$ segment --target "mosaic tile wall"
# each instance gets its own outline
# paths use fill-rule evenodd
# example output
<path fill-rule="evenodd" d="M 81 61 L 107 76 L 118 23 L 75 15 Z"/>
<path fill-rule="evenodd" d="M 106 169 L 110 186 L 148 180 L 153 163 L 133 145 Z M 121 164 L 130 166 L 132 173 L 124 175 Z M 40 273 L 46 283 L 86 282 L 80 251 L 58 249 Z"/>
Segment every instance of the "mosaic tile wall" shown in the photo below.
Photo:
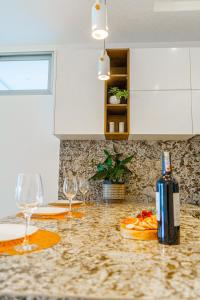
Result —
<path fill-rule="evenodd" d="M 146 197 L 150 197 L 154 198 L 155 192 L 155 185 L 156 179 L 161 175 L 161 168 L 160 157 L 161 151 L 166 150 L 171 152 L 175 178 L 179 181 L 180 189 L 180 195 L 181 201 L 200 205 L 200 140 L 198 136 L 186 141 L 128 141 L 116 142 L 121 151 L 122 151 L 127 155 L 135 155 L 129 166 L 133 173 L 127 183 L 127 195 L 129 195 L 135 199 L 141 199 Z M 96 165 L 104 159 L 103 149 L 106 148 L 112 150 L 113 141 L 62 141 L 60 148 L 59 192 L 59 199 L 65 198 L 62 192 L 63 180 L 64 175 L 72 172 L 78 176 L 83 175 L 89 178 L 95 173 Z M 98 200 L 98 199 L 102 198 L 102 183 L 91 183 L 90 193 L 90 197 Z M 80 194 L 76 196 L 80 199 Z"/>

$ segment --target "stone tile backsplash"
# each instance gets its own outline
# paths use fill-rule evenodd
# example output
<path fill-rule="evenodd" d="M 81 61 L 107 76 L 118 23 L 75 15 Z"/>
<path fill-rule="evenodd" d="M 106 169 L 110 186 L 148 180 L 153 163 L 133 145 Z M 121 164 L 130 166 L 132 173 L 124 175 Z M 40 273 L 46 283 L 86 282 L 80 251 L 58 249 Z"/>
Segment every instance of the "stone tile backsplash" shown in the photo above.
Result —
<path fill-rule="evenodd" d="M 172 161 L 174 169 L 174 175 L 179 182 L 180 188 L 180 197 L 182 202 L 186 202 L 200 204 L 200 199 L 197 198 L 200 196 L 200 140 L 198 136 L 186 141 L 126 141 L 116 142 L 121 151 L 127 156 L 132 154 L 135 156 L 129 166 L 133 173 L 127 183 L 127 194 L 137 200 L 147 196 L 147 195 L 153 198 L 155 194 L 155 183 L 161 172 L 161 165 L 160 161 L 161 151 L 166 150 L 170 151 L 172 156 Z M 68 141 L 61 141 L 60 152 L 59 181 L 59 199 L 65 198 L 62 192 L 63 179 L 64 175 L 72 172 L 78 176 L 83 175 L 89 178 L 95 173 L 97 164 L 105 159 L 103 149 L 106 148 L 112 150 L 113 141 Z M 100 199 L 102 196 L 102 188 L 101 183 L 95 183 L 97 182 L 91 184 L 90 196 L 96 199 Z"/>

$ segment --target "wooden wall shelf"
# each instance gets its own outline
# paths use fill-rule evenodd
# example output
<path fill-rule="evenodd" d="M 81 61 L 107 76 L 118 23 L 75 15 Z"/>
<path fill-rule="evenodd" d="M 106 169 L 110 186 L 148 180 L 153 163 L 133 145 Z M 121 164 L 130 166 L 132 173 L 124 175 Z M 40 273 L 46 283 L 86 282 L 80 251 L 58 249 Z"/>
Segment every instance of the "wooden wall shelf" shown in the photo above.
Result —
<path fill-rule="evenodd" d="M 126 113 L 128 105 L 126 104 L 120 104 L 116 105 L 108 104 L 106 106 L 107 110 L 107 113 L 111 113 L 116 114 L 116 113 L 118 114 L 122 114 Z"/>
<path fill-rule="evenodd" d="M 117 105 L 109 104 L 109 96 L 108 92 L 111 87 L 117 87 L 121 89 L 125 89 L 130 90 L 130 86 L 129 63 L 129 49 L 107 49 L 107 52 L 110 58 L 110 66 L 111 76 L 109 80 L 105 82 L 105 101 L 104 112 L 105 110 L 104 117 L 104 132 L 106 139 L 111 140 L 127 140 L 129 136 L 130 124 L 130 116 L 129 118 L 130 110 L 130 94 L 126 103 L 118 104 Z M 110 134 L 109 130 L 109 122 L 115 122 L 115 132 Z M 119 122 L 124 122 L 125 128 L 123 133 L 119 132 Z"/>
<path fill-rule="evenodd" d="M 128 78 L 128 74 L 111 74 L 111 79 L 114 78 Z"/>
<path fill-rule="evenodd" d="M 127 132 L 121 133 L 117 132 L 113 133 L 106 132 L 105 135 L 107 140 L 127 140 L 129 135 L 129 133 Z"/>

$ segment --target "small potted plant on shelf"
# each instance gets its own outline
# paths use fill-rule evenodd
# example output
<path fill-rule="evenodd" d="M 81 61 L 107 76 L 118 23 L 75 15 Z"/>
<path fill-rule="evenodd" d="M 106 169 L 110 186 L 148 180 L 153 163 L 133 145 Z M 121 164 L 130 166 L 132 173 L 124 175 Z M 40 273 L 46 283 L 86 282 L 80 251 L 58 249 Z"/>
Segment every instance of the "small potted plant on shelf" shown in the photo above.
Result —
<path fill-rule="evenodd" d="M 110 104 L 114 104 L 127 103 L 127 101 L 129 94 L 128 90 L 124 89 L 120 89 L 117 87 L 111 87 L 108 92 L 110 96 L 109 101 Z"/>
<path fill-rule="evenodd" d="M 110 200 L 108 201 L 124 200 L 125 198 L 125 182 L 127 178 L 128 175 L 132 174 L 131 170 L 127 167 L 127 164 L 131 162 L 133 155 L 130 156 L 125 158 L 123 157 L 123 153 L 118 152 L 118 150 L 115 144 L 113 144 L 113 153 L 111 153 L 107 150 L 105 148 L 104 152 L 106 157 L 104 161 L 104 162 L 98 164 L 96 174 L 91 177 L 90 180 L 100 181 L 103 180 L 103 198 L 105 201 Z"/>

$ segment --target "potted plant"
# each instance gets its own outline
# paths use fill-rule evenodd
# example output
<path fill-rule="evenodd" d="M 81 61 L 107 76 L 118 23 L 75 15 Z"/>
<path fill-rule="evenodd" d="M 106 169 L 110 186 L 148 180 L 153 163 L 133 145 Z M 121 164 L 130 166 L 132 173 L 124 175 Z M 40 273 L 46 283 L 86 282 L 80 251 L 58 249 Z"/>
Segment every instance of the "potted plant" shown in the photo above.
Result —
<path fill-rule="evenodd" d="M 96 180 L 100 181 L 103 180 L 103 199 L 105 200 L 109 200 L 113 201 L 118 200 L 124 200 L 125 198 L 125 181 L 128 175 L 132 174 L 131 170 L 127 167 L 127 164 L 131 162 L 133 155 L 132 155 L 128 157 L 124 158 L 123 153 L 119 153 L 117 148 L 115 144 L 113 146 L 113 153 L 111 153 L 107 150 L 105 148 L 104 152 L 106 157 L 104 161 L 104 162 L 98 164 L 96 174 L 91 177 L 90 180 Z"/>
<path fill-rule="evenodd" d="M 108 92 L 110 96 L 109 101 L 110 104 L 114 104 L 127 103 L 127 101 L 129 94 L 128 90 L 124 89 L 120 89 L 117 87 L 111 87 Z"/>

